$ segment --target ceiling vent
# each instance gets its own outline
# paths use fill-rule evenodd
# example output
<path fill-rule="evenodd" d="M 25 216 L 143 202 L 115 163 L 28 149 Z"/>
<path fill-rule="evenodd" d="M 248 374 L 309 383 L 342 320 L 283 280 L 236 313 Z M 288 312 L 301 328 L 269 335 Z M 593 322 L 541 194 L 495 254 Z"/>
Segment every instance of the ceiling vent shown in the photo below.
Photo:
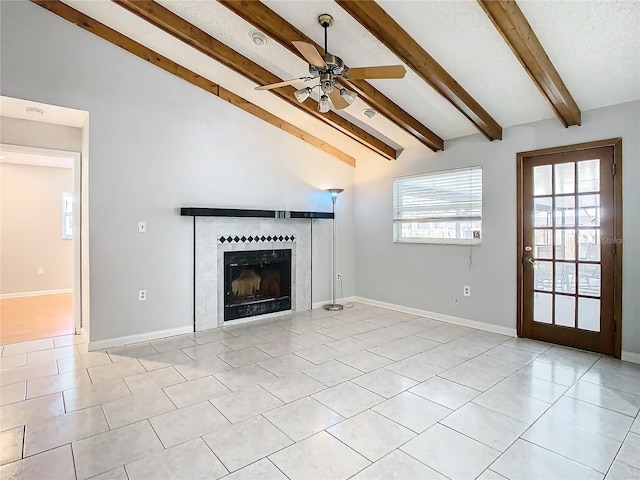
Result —
<path fill-rule="evenodd" d="M 42 116 L 44 113 L 45 112 L 41 109 L 37 107 L 26 107 L 26 112 L 29 114 L 33 115 Z"/>
<path fill-rule="evenodd" d="M 376 116 L 377 112 L 377 111 L 371 108 L 367 108 L 362 110 L 362 114 L 368 118 L 368 119 L 372 119 Z"/>
<path fill-rule="evenodd" d="M 270 41 L 269 37 L 262 32 L 257 30 L 253 30 L 249 32 L 250 39 L 251 38 L 253 43 L 257 46 L 261 46 L 266 45 Z"/>

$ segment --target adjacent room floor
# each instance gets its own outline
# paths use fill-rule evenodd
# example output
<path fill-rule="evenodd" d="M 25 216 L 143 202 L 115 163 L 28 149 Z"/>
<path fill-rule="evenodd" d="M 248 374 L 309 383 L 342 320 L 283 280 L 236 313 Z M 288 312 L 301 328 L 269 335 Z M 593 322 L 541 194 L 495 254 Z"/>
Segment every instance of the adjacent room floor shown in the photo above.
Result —
<path fill-rule="evenodd" d="M 72 334 L 74 326 L 73 321 L 73 294 L 61 294 L 5 299 L 0 300 L 0 345 L 45 338 Z"/>
<path fill-rule="evenodd" d="M 0 477 L 39 479 L 194 479 L 198 478 L 259 479 L 497 479 L 502 478 L 627 479 L 640 477 L 640 366 L 599 355 L 481 331 L 359 304 L 341 312 L 311 311 L 247 325 L 223 328 L 91 353 L 78 337 L 62 336 L 1 347 Z"/>

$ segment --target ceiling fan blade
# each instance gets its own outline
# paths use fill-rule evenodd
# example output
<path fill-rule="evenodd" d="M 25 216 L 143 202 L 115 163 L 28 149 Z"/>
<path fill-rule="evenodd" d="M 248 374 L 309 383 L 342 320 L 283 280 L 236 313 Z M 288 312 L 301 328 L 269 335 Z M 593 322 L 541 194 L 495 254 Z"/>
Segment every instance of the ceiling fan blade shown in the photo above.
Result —
<path fill-rule="evenodd" d="M 400 65 L 393 65 L 391 66 L 377 66 L 367 67 L 349 68 L 346 74 L 346 78 L 355 80 L 360 79 L 388 79 L 403 78 L 406 73 L 404 66 Z"/>
<path fill-rule="evenodd" d="M 301 78 L 290 79 L 292 80 L 283 81 L 267 85 L 255 87 L 255 90 L 268 90 L 281 87 L 290 85 L 311 79 L 313 77 L 299 77 Z"/>
<path fill-rule="evenodd" d="M 334 108 L 338 110 L 343 109 L 349 106 L 349 104 L 340 94 L 338 89 L 334 87 L 334 90 L 329 95 L 332 105 L 333 103 Z"/>
<path fill-rule="evenodd" d="M 299 41 L 293 41 L 292 43 L 297 50 L 302 54 L 309 64 L 322 68 L 328 67 L 320 54 L 317 50 L 314 45 L 305 42 Z"/>

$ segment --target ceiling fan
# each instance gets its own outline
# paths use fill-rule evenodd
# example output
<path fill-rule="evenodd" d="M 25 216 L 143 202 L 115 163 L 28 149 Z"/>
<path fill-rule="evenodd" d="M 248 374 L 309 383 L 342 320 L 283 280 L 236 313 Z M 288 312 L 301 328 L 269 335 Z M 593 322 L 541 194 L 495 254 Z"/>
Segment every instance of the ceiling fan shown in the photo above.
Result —
<path fill-rule="evenodd" d="M 269 90 L 319 78 L 319 84 L 312 87 L 306 87 L 294 92 L 295 99 L 301 103 L 309 97 L 313 89 L 319 87 L 322 95 L 318 104 L 318 111 L 322 113 L 329 112 L 331 103 L 337 109 L 343 109 L 350 105 L 357 98 L 357 94 L 336 83 L 336 78 L 343 78 L 348 80 L 371 79 L 388 79 L 403 78 L 406 72 L 405 68 L 401 65 L 348 68 L 341 58 L 328 53 L 327 44 L 327 29 L 333 25 L 334 19 L 330 14 L 322 14 L 317 18 L 324 31 L 324 54 L 320 54 L 313 44 L 301 41 L 292 41 L 294 46 L 309 63 L 309 72 L 311 76 L 297 78 L 272 84 L 256 87 L 256 90 Z"/>

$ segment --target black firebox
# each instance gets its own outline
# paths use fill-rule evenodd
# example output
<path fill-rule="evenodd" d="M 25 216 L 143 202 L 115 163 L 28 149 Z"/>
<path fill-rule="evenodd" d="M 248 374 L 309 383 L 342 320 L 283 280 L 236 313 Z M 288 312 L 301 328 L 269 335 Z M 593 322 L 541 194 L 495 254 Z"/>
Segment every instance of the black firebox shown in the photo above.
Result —
<path fill-rule="evenodd" d="M 224 317 L 225 321 L 287 310 L 291 310 L 291 249 L 280 249 L 276 250 L 234 251 L 224 253 L 224 296 L 225 300 Z"/>

